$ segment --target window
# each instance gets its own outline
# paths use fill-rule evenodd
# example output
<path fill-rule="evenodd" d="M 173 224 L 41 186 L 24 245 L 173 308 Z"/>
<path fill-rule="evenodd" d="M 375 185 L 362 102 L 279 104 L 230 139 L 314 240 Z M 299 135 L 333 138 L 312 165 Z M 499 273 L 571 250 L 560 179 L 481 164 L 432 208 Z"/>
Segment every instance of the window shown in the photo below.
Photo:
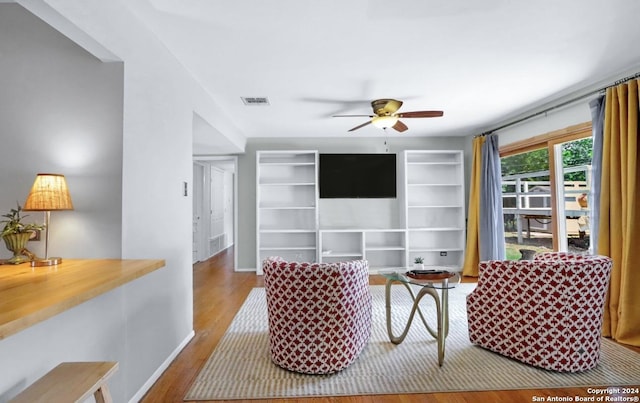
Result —
<path fill-rule="evenodd" d="M 503 205 L 505 226 L 505 238 L 507 259 L 519 259 L 540 251 L 569 251 L 581 253 L 588 253 L 590 245 L 588 197 L 591 186 L 591 162 L 592 150 L 591 123 L 585 123 L 509 145 L 501 148 Z"/>

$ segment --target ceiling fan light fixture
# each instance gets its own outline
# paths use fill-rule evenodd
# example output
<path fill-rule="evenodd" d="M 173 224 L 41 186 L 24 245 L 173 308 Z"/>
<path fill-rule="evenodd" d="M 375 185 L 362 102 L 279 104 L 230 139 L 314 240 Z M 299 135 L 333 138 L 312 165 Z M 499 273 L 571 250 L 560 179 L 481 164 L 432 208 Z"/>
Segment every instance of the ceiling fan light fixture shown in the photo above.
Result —
<path fill-rule="evenodd" d="M 408 112 L 396 113 L 402 105 L 402 101 L 391 99 L 378 99 L 371 102 L 373 111 L 373 115 L 334 115 L 334 117 L 363 117 L 367 116 L 371 119 L 347 131 L 352 132 L 371 124 L 378 128 L 383 129 L 391 128 L 401 133 L 409 129 L 403 122 L 398 119 L 403 118 L 430 118 L 443 116 L 443 111 L 429 110 L 414 111 Z"/>
<path fill-rule="evenodd" d="M 377 116 L 373 117 L 371 123 L 375 126 L 381 129 L 389 128 L 394 126 L 398 121 L 399 117 L 392 115 L 384 115 L 382 116 Z"/>

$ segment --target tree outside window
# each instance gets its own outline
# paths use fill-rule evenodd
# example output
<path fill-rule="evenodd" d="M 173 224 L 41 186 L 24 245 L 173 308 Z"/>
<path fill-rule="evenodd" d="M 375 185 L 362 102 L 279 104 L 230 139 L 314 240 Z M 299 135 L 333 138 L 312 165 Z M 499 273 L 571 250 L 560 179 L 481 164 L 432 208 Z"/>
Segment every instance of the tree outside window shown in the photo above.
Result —
<path fill-rule="evenodd" d="M 574 132 L 567 136 L 559 136 L 555 132 L 535 144 L 528 143 L 521 150 L 512 147 L 501 160 L 503 183 L 503 202 L 507 259 L 519 259 L 536 252 L 555 250 L 569 250 L 573 252 L 588 252 L 589 246 L 588 197 L 591 179 L 590 175 L 592 152 L 592 142 L 590 127 L 585 124 L 578 133 Z M 562 205 L 556 200 L 563 200 Z"/>

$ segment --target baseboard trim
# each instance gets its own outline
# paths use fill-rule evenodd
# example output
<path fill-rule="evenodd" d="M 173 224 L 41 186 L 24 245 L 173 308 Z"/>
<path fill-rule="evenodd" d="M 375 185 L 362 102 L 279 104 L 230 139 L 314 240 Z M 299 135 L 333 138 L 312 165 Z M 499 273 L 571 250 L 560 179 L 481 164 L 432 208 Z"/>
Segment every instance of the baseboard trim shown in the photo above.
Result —
<path fill-rule="evenodd" d="M 192 339 L 195 335 L 195 331 L 193 329 L 187 336 L 176 348 L 167 358 L 138 391 L 129 401 L 129 403 L 135 403 L 139 402 L 142 398 L 158 379 L 173 361 L 177 356 Z"/>

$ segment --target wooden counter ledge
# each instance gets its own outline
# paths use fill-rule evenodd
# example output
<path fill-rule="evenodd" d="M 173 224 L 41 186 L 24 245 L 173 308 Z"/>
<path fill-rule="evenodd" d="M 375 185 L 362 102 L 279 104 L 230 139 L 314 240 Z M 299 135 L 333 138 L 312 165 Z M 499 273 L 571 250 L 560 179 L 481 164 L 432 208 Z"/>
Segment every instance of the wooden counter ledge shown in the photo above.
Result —
<path fill-rule="evenodd" d="M 0 340 L 91 299 L 165 266 L 165 260 L 75 259 L 65 259 L 59 266 L 32 267 L 28 264 L 0 266 Z"/>

